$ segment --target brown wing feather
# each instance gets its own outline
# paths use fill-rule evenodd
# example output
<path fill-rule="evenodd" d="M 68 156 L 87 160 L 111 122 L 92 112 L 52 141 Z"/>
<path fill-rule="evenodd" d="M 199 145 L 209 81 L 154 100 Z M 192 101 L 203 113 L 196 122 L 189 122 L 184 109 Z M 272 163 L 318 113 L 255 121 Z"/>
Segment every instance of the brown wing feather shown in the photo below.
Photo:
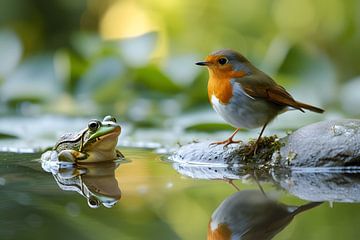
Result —
<path fill-rule="evenodd" d="M 303 112 L 305 111 L 300 107 L 300 106 L 297 101 L 295 101 L 291 95 L 281 86 L 280 85 L 276 85 L 276 86 L 267 89 L 267 100 L 272 101 L 270 102 L 278 103 L 278 104 L 290 106 Z"/>
<path fill-rule="evenodd" d="M 245 92 L 250 96 L 254 98 L 263 98 L 270 102 L 283 106 L 289 106 L 304 112 L 303 108 L 314 112 L 321 113 L 325 111 L 320 108 L 303 103 L 296 101 L 283 87 L 279 85 L 271 78 L 263 72 L 252 66 L 249 62 L 249 66 L 254 73 L 240 78 L 237 77 L 233 78 L 236 82 L 240 84 Z"/>
<path fill-rule="evenodd" d="M 281 86 L 276 84 L 273 80 L 270 79 L 267 81 L 262 82 L 251 79 L 247 81 L 241 81 L 239 78 L 239 82 L 246 93 L 252 97 L 257 98 L 263 98 L 269 101 L 280 105 L 289 106 L 304 112 L 304 111 L 288 92 Z"/>
<path fill-rule="evenodd" d="M 277 84 L 275 88 L 271 88 L 267 90 L 268 95 L 267 99 L 276 103 L 287 105 L 304 112 L 303 108 L 311 111 L 319 113 L 323 113 L 324 111 L 323 109 L 307 104 L 294 100 L 290 94 L 281 86 Z"/>

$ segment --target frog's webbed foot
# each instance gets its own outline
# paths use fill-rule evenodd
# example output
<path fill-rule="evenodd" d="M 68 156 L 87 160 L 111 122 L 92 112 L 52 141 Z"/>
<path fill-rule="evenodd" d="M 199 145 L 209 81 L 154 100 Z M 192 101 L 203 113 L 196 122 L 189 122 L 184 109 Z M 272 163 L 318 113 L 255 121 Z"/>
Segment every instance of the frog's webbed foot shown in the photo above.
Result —
<path fill-rule="evenodd" d="M 88 156 L 87 155 L 81 152 L 74 150 L 62 150 L 58 155 L 58 157 L 59 161 L 70 162 L 76 162 L 78 160 L 84 159 Z"/>
<path fill-rule="evenodd" d="M 116 154 L 116 157 L 119 158 L 125 158 L 125 156 L 117 149 L 115 150 Z"/>

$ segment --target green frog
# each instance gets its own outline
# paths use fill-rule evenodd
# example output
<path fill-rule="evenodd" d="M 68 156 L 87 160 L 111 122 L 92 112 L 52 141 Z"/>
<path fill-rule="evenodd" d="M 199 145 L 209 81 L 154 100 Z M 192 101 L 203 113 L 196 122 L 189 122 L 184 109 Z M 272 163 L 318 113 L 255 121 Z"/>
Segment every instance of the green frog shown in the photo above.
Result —
<path fill-rule="evenodd" d="M 118 138 L 121 132 L 121 128 L 114 117 L 110 116 L 106 116 L 103 121 L 93 120 L 89 120 L 87 128 L 75 134 L 70 133 L 62 136 L 53 149 L 53 151 L 45 152 L 41 159 L 50 160 L 55 160 L 68 162 L 89 163 L 100 162 L 119 159 L 124 157 L 120 151 L 116 149 Z"/>

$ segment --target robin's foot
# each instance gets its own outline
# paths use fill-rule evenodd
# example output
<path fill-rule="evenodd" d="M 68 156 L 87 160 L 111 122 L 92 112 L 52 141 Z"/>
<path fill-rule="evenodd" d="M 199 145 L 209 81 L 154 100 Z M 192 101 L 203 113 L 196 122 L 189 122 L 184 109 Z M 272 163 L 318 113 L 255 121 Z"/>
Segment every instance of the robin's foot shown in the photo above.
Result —
<path fill-rule="evenodd" d="M 240 141 L 234 141 L 233 139 L 236 134 L 240 129 L 238 129 L 240 128 L 236 129 L 232 135 L 227 139 L 224 141 L 216 142 L 209 144 L 212 145 L 220 145 L 224 144 L 224 148 L 231 144 L 235 143 L 239 143 L 242 141 L 238 140 Z"/>
<path fill-rule="evenodd" d="M 231 144 L 237 143 L 241 143 L 242 142 L 241 140 L 235 141 L 231 138 L 228 139 L 223 141 L 215 142 L 214 142 L 209 145 L 224 145 L 224 147 L 226 147 Z"/>

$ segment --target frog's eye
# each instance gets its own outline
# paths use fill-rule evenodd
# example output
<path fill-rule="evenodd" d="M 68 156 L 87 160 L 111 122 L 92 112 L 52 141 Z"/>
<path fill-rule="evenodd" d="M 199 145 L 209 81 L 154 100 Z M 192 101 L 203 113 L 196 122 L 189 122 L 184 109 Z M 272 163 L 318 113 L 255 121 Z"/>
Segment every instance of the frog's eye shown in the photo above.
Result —
<path fill-rule="evenodd" d="M 88 199 L 88 203 L 89 207 L 94 208 L 98 208 L 100 205 L 101 204 L 99 200 L 93 196 L 90 196 Z"/>
<path fill-rule="evenodd" d="M 99 127 L 100 126 L 100 122 L 96 120 L 91 120 L 88 124 L 88 128 L 91 132 L 95 132 Z"/>
<path fill-rule="evenodd" d="M 224 57 L 222 57 L 218 59 L 218 63 L 221 65 L 223 65 L 227 63 L 228 61 L 228 59 Z"/>
<path fill-rule="evenodd" d="M 115 122 L 117 122 L 115 118 L 115 117 L 110 116 L 109 114 L 108 116 L 104 117 L 103 121 L 109 121 L 117 123 Z"/>

